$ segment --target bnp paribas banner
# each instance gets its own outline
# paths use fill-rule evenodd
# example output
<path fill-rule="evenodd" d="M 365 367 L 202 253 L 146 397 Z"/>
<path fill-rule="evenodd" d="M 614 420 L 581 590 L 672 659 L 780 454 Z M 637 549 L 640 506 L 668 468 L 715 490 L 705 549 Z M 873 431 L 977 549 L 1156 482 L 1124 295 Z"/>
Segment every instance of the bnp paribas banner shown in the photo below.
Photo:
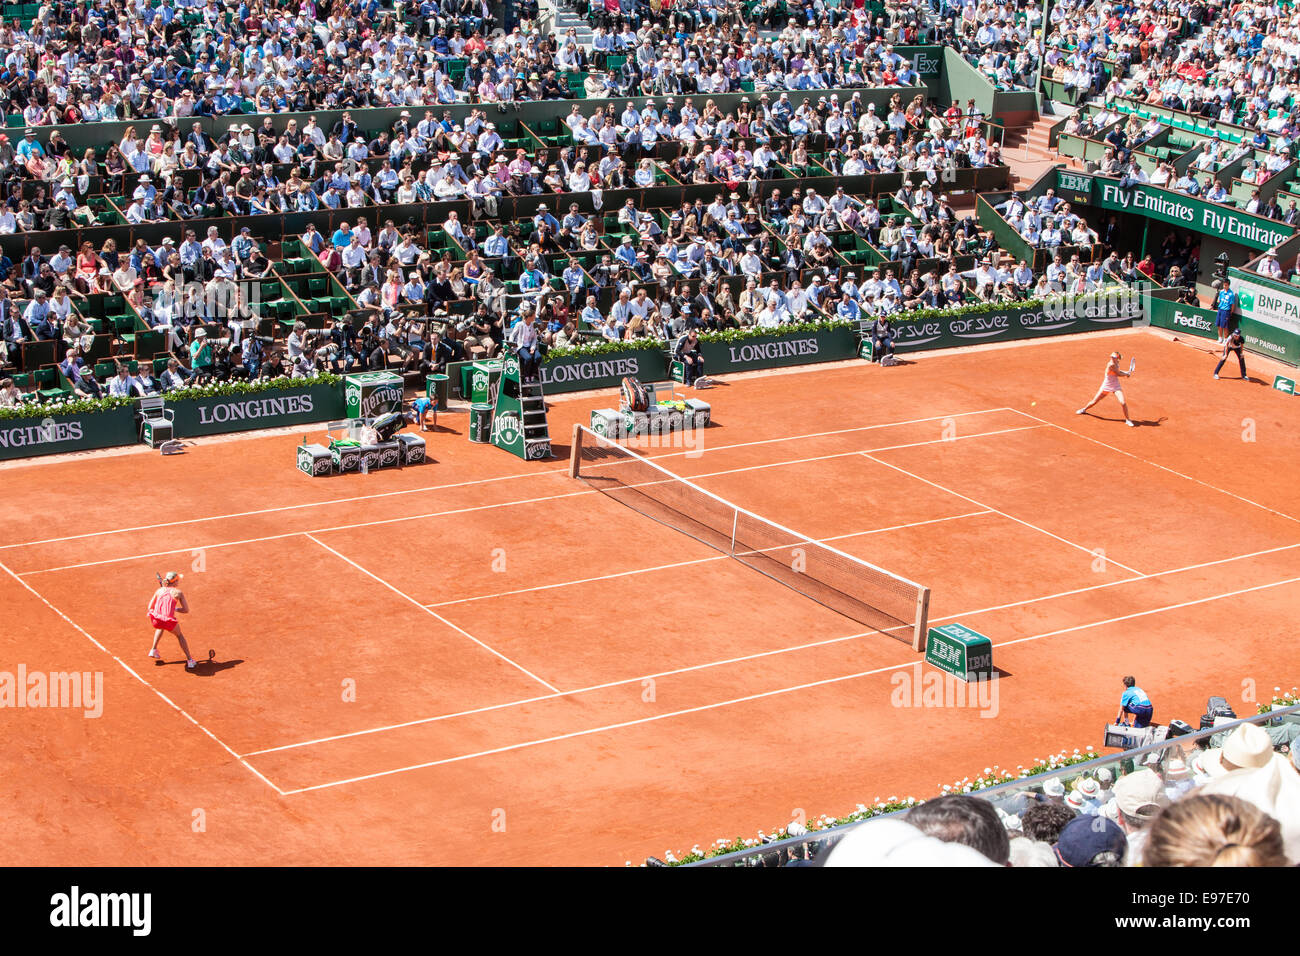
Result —
<path fill-rule="evenodd" d="M 953 312 L 931 311 L 917 313 L 894 321 L 896 351 L 950 348 L 978 344 L 1128 327 L 1143 314 L 1143 295 L 1138 291 L 1116 286 L 1102 294 L 1047 300 L 1021 306 L 991 306 L 986 309 Z"/>
<path fill-rule="evenodd" d="M 1156 327 L 1209 339 L 1218 339 L 1215 311 L 1169 301 L 1153 299 L 1151 303 L 1151 324 Z M 1243 311 L 1239 323 L 1248 350 L 1294 365 L 1300 365 L 1300 337 L 1254 319 Z"/>
<path fill-rule="evenodd" d="M 1247 274 L 1232 270 L 1233 287 L 1238 293 L 1238 306 L 1242 321 L 1242 331 L 1252 349 L 1272 356 L 1293 365 L 1300 365 L 1300 296 L 1249 278 Z M 1252 335 L 1258 340 L 1251 343 Z"/>
<path fill-rule="evenodd" d="M 1295 235 L 1295 229 L 1273 220 L 1239 211 L 1225 205 L 1207 202 L 1176 192 L 1148 185 L 1137 185 L 1128 189 L 1121 189 L 1118 180 L 1097 178 L 1092 181 L 1091 204 L 1100 208 L 1141 214 L 1151 219 L 1194 230 L 1207 235 L 1217 235 L 1253 249 L 1262 250 L 1279 245 Z"/>

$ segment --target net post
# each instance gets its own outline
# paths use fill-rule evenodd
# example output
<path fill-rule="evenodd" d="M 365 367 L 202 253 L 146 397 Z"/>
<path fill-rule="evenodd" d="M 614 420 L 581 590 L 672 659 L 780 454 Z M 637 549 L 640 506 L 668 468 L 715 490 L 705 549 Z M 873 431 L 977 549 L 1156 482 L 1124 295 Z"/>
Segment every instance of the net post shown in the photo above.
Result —
<path fill-rule="evenodd" d="M 734 557 L 736 552 L 736 538 L 738 527 L 738 523 L 739 509 L 733 509 L 733 526 L 731 534 L 730 547 L 730 555 Z"/>
<path fill-rule="evenodd" d="M 913 650 L 919 652 L 924 650 L 928 632 L 928 614 L 930 595 L 930 588 L 921 588 L 918 593 L 916 623 L 912 644 Z"/>
<path fill-rule="evenodd" d="M 579 465 L 581 453 L 582 435 L 582 427 L 580 423 L 575 423 L 573 427 L 571 450 L 569 468 L 568 473 L 570 478 L 576 479 L 579 475 Z"/>

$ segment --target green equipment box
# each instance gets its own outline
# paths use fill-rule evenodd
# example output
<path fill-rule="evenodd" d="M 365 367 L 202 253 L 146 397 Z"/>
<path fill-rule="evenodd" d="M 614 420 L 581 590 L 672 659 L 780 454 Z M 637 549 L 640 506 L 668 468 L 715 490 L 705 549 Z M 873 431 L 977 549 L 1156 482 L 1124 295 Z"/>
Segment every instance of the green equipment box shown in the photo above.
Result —
<path fill-rule="evenodd" d="M 941 670 L 965 681 L 989 679 L 993 676 L 992 643 L 989 638 L 959 624 L 955 623 L 929 628 L 924 659 Z"/>
<path fill-rule="evenodd" d="M 384 371 L 375 371 L 344 376 L 347 417 L 351 419 L 366 419 L 401 410 L 404 394 L 403 378 L 399 375 Z"/>

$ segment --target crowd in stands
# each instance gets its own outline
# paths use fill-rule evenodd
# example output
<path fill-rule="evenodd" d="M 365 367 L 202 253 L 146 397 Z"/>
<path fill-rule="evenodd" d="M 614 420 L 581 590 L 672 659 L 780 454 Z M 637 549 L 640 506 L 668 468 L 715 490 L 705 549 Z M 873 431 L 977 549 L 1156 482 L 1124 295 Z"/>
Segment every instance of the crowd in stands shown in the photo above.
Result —
<path fill-rule="evenodd" d="M 576 103 L 564 122 L 571 144 L 538 151 L 506 150 L 488 113 L 474 109 L 462 125 L 428 110 L 414 123 L 408 111 L 371 139 L 346 112 L 327 132 L 314 120 L 233 124 L 215 141 L 196 122 L 186 131 L 155 122 L 142 139 L 132 125 L 109 147 L 101 164 L 90 150 L 75 164 L 56 130 L 46 149 L 29 128 L 14 155 L 11 176 L 57 156 L 60 172 L 51 200 L 14 191 L 0 232 L 63 229 L 79 211 L 78 183 L 101 175 L 110 191 L 135 183 L 124 213 L 127 223 L 178 222 L 175 235 L 120 251 L 113 239 L 48 254 L 33 242 L 20 264 L 0 260 L 1 283 L 23 304 L 4 328 L 10 354 L 26 339 L 78 339 L 75 324 L 42 321 L 56 288 L 61 302 L 106 292 L 123 295 L 149 327 L 167 331 L 180 382 L 279 372 L 279 364 L 247 352 L 260 348 L 249 316 L 211 309 L 243 284 L 268 277 L 273 266 L 252 234 L 259 214 L 469 199 L 474 219 L 494 224 L 484 237 L 450 210 L 441 228 L 459 251 L 432 252 L 414 223 L 389 221 L 373 235 L 362 217 L 324 237 L 310 228 L 301 241 L 348 288 L 365 320 L 354 344 L 342 330 L 305 362 L 294 347 L 284 356 L 293 375 L 397 363 L 407 370 L 427 370 L 466 357 L 466 346 L 499 352 L 511 318 L 535 312 L 549 348 L 592 338 L 679 338 L 688 330 L 743 324 L 771 325 L 828 315 L 858 320 L 915 308 L 939 308 L 1028 295 L 1033 285 L 1022 266 L 999 261 L 996 243 L 971 219 L 959 220 L 940 188 L 945 170 L 997 166 L 1002 160 L 973 103 L 937 114 L 918 96 L 906 105 L 898 94 L 882 116 L 858 95 L 792 99 L 785 92 L 724 114 L 710 99 L 699 109 L 690 98 L 608 105 L 587 113 Z M 617 215 L 623 241 L 606 236 L 602 216 L 541 207 L 526 233 L 519 222 L 494 223 L 501 197 L 569 194 L 652 186 L 667 174 L 677 182 L 718 185 L 716 198 L 668 210 L 641 209 L 630 199 Z M 909 172 L 902 189 L 881 201 L 807 189 L 796 196 L 766 185 L 780 163 L 795 177 Z M 896 267 L 845 271 L 832 250 L 832 235 L 848 232 L 873 245 Z M 252 217 L 229 244 L 212 227 L 201 237 L 182 220 L 221 215 Z M 470 320 L 442 320 L 439 337 L 424 319 L 443 317 L 449 302 L 473 301 Z M 214 322 L 230 327 L 211 357 L 195 335 Z M 658 137 L 684 144 L 671 163 L 654 157 Z M 593 307 L 591 295 L 609 287 L 617 298 L 608 315 Z M 597 265 L 556 264 L 558 256 L 599 252 Z M 189 171 L 200 179 L 188 194 L 175 183 Z M 236 370 L 223 369 L 220 349 L 231 348 Z M 721 281 L 732 275 L 749 279 L 744 292 Z M 519 284 L 507 297 L 504 278 Z"/>
<path fill-rule="evenodd" d="M 12 82 L 5 94 L 26 125 L 0 137 L 0 235 L 65 230 L 112 207 L 128 225 L 175 224 L 160 242 L 41 249 L 34 235 L 20 264 L 0 260 L 5 351 L 12 357 L 24 341 L 50 339 L 84 352 L 85 331 L 49 307 L 103 293 L 123 296 L 146 327 L 164 332 L 175 370 L 161 387 L 260 375 L 383 367 L 421 372 L 505 348 L 511 325 L 531 314 L 547 349 L 597 340 L 682 339 L 688 332 L 829 318 L 873 324 L 889 344 L 891 318 L 901 313 L 1088 290 L 1124 277 L 1125 265 L 1098 254 L 1105 242 L 1065 205 L 1013 217 L 1032 246 L 1063 254 L 1044 271 L 1008 255 L 972 217 L 955 213 L 943 186 L 949 170 L 1003 166 L 999 142 L 973 101 L 940 111 L 915 92 L 918 66 L 897 50 L 945 29 L 973 63 L 1004 85 L 1025 82 L 1041 23 L 1031 4 L 948 4 L 929 11 L 887 5 L 879 15 L 850 4 L 791 7 L 606 3 L 593 10 L 594 36 L 541 34 L 529 20 L 506 36 L 478 0 L 410 5 L 399 15 L 374 0 L 307 7 L 166 0 L 157 7 L 48 4 L 32 26 L 0 29 Z M 319 211 L 358 212 L 325 236 L 310 229 L 300 240 L 352 297 L 357 309 L 281 343 L 265 342 L 239 295 L 252 283 L 274 277 L 258 216 Z M 548 144 L 526 150 L 497 130 L 504 101 L 575 98 Z M 717 195 L 670 209 L 628 200 L 611 235 L 601 206 L 604 192 L 665 184 L 713 185 Z M 780 187 L 784 177 L 852 176 L 905 173 L 901 190 L 875 196 Z M 384 217 L 382 207 L 467 199 L 471 213 L 432 216 L 449 241 L 437 244 L 415 221 Z M 130 121 L 102 150 L 73 151 L 51 123 Z M 404 107 L 388 129 L 363 131 L 349 109 L 379 105 Z M 528 221 L 497 221 L 503 198 L 554 197 Z M 234 240 L 195 234 L 187 219 L 247 217 Z M 866 261 L 839 256 L 846 235 L 875 251 Z M 900 88 L 886 103 L 832 88 Z M 343 109 L 326 129 L 314 115 L 277 119 L 273 113 Z M 571 194 L 590 195 L 596 213 L 580 212 Z M 580 95 L 639 97 L 588 105 Z M 725 110 L 711 96 L 744 92 Z M 453 118 L 450 103 L 475 105 Z"/>
<path fill-rule="evenodd" d="M 974 3 L 956 0 L 939 0 L 932 41 L 956 50 L 997 88 L 1003 90 L 1035 88 L 1043 53 L 1041 5 L 1025 0 L 980 0 Z"/>
<path fill-rule="evenodd" d="M 814 843 L 792 853 L 786 865 L 868 866 L 1157 867 L 1293 867 L 1300 862 L 1300 718 L 1290 714 L 1266 726 L 1242 724 L 1209 737 L 1208 746 L 1169 746 L 1151 753 L 1128 773 L 1106 766 L 1071 778 L 1053 773 L 1041 786 L 1019 789 L 1010 796 L 947 795 L 923 802 L 901 820 L 892 818 L 864 823 L 851 830 L 823 856 L 813 859 Z"/>
<path fill-rule="evenodd" d="M 1060 81 L 1077 96 L 1109 101 L 1120 96 L 1247 128 L 1253 135 L 1247 145 L 1288 151 L 1300 133 L 1300 104 L 1296 100 L 1295 70 L 1300 63 L 1300 52 L 1293 40 L 1300 32 L 1300 15 L 1292 7 L 1258 3 L 1186 2 L 1175 5 L 1149 2 L 1123 4 L 1100 0 L 1061 0 L 1051 7 L 1044 75 Z M 1139 123 L 1124 130 L 1125 146 L 1130 149 L 1160 130 L 1158 121 L 1139 134 Z M 1231 157 L 1216 155 L 1209 159 L 1223 166 Z M 1099 128 L 1117 117 L 1113 114 L 1095 125 Z"/>

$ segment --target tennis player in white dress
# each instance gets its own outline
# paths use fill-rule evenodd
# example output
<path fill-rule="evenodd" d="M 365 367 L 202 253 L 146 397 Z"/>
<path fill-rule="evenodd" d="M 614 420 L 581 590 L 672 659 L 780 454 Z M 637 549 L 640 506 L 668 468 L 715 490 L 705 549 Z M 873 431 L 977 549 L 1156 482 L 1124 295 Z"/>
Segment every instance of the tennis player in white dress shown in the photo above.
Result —
<path fill-rule="evenodd" d="M 1105 372 L 1103 381 L 1097 393 L 1087 405 L 1077 410 L 1076 414 L 1082 415 L 1099 402 L 1106 394 L 1113 394 L 1118 401 L 1124 414 L 1126 426 L 1136 427 L 1136 423 L 1131 418 L 1122 387 L 1120 383 L 1120 376 L 1128 377 L 1132 375 L 1135 367 L 1135 360 L 1131 360 L 1129 369 L 1125 371 L 1120 368 L 1121 353 L 1116 351 L 1111 353 Z"/>

